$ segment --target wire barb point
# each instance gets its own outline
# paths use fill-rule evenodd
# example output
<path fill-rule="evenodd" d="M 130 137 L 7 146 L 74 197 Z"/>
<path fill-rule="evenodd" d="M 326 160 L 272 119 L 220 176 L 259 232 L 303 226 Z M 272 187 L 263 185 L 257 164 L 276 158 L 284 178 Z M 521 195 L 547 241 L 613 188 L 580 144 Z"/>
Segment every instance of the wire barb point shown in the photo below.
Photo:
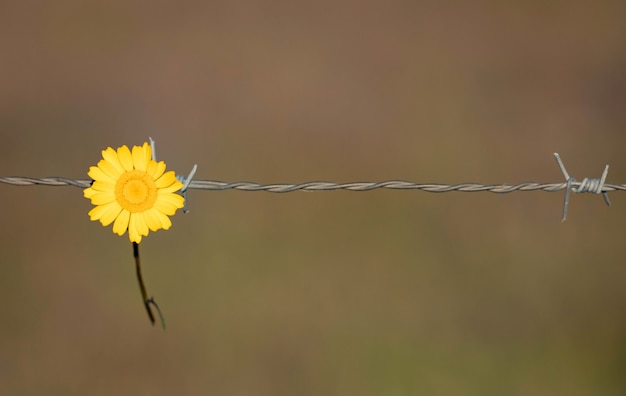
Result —
<path fill-rule="evenodd" d="M 563 162 L 558 153 L 554 153 L 555 158 L 566 180 L 566 185 L 562 216 L 562 222 L 566 221 L 569 202 L 570 192 L 571 191 L 578 193 L 590 192 L 596 194 L 602 194 L 605 202 L 609 206 L 611 205 L 606 189 L 604 188 L 607 175 L 608 175 L 609 165 L 606 165 L 604 170 L 600 178 L 584 178 L 582 182 L 577 182 L 575 178 L 571 177 L 567 171 Z"/>
<path fill-rule="evenodd" d="M 156 162 L 157 161 L 156 156 L 156 144 L 154 140 L 150 137 L 149 136 L 149 140 L 151 148 L 152 156 L 152 160 Z"/>
<path fill-rule="evenodd" d="M 182 182 L 183 182 L 183 186 L 181 190 L 181 194 L 183 195 L 184 201 L 183 213 L 189 213 L 187 196 L 187 192 L 190 185 L 197 170 L 197 165 L 195 163 L 187 177 L 181 175 L 177 176 L 177 179 Z"/>

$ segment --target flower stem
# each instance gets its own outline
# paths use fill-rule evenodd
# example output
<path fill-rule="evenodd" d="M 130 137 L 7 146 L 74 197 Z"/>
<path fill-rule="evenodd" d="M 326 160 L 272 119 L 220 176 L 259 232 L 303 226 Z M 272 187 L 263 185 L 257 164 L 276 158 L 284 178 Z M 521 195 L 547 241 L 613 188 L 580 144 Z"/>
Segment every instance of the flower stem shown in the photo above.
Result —
<path fill-rule="evenodd" d="M 156 322 L 150 306 L 151 304 L 155 306 L 161 320 L 162 329 L 166 330 L 165 321 L 158 306 L 153 297 L 148 298 L 147 292 L 142 278 L 140 262 L 138 243 L 132 241 L 133 247 L 133 253 L 135 260 L 136 268 L 136 272 L 144 305 L 152 325 Z"/>

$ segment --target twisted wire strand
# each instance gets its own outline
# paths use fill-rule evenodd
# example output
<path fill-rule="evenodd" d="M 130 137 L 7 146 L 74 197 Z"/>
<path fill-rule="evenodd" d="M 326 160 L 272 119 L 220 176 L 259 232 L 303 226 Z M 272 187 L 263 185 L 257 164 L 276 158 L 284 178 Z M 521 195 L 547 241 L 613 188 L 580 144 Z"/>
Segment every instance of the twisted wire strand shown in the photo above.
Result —
<path fill-rule="evenodd" d="M 188 184 L 188 189 L 220 191 L 226 190 L 253 191 L 263 191 L 277 193 L 284 193 L 296 191 L 328 191 L 337 190 L 360 191 L 369 191 L 379 189 L 404 190 L 417 190 L 436 193 L 442 193 L 454 191 L 463 192 L 488 192 L 501 194 L 519 191 L 538 191 L 555 192 L 568 188 L 568 182 L 556 182 L 546 183 L 526 182 L 515 184 L 494 184 L 488 185 L 476 183 L 443 184 L 437 183 L 416 183 L 407 181 L 393 180 L 378 182 L 356 182 L 340 183 L 321 181 L 316 181 L 294 184 L 283 183 L 271 184 L 263 184 L 252 182 L 227 182 L 208 180 L 193 180 Z M 73 186 L 83 188 L 90 187 L 92 180 L 87 179 L 74 179 L 63 177 L 47 177 L 43 178 L 21 177 L 0 177 L 0 183 L 22 186 L 42 185 L 47 186 Z M 604 183 L 599 192 L 626 191 L 626 184 L 614 184 Z M 572 181 L 569 187 L 575 191 L 583 189 L 590 183 L 586 179 L 582 182 Z"/>

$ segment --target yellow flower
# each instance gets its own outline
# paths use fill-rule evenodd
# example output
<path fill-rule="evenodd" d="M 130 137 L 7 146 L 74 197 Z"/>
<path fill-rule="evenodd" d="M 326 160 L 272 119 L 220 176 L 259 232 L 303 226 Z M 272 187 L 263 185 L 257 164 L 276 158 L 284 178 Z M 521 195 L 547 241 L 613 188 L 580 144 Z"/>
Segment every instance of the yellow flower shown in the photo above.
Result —
<path fill-rule="evenodd" d="M 142 146 L 134 146 L 132 151 L 125 145 L 115 150 L 110 147 L 102 151 L 103 159 L 95 166 L 90 167 L 88 174 L 94 181 L 90 187 L 84 190 L 84 195 L 95 206 L 89 213 L 90 219 L 94 221 L 99 220 L 104 227 L 113 223 L 113 232 L 121 236 L 128 230 L 130 241 L 140 243 L 143 236 L 147 236 L 150 231 L 156 231 L 161 228 L 167 230 L 172 224 L 168 216 L 174 215 L 177 209 L 183 208 L 184 198 L 175 192 L 181 189 L 183 184 L 176 179 L 173 171 L 165 172 L 166 166 L 163 161 L 157 162 L 151 159 L 151 147 L 145 142 Z"/>

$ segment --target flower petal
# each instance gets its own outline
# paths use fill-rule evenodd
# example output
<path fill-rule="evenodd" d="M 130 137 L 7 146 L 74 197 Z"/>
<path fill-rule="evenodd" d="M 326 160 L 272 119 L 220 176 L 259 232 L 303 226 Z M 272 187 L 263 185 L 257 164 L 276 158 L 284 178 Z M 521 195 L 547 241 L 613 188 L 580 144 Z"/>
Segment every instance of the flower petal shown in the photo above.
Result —
<path fill-rule="evenodd" d="M 97 192 L 93 194 L 90 198 L 93 205 L 104 205 L 115 201 L 116 200 L 115 195 L 113 192 Z"/>
<path fill-rule="evenodd" d="M 90 199 L 97 191 L 91 187 L 84 189 L 83 192 L 85 198 Z"/>
<path fill-rule="evenodd" d="M 176 180 L 176 182 L 171 185 L 172 186 L 161 188 L 158 190 L 161 194 L 173 194 L 178 191 L 182 189 L 183 185 L 184 184 Z"/>
<path fill-rule="evenodd" d="M 140 231 L 138 224 L 138 218 L 139 213 L 131 213 L 130 216 L 130 220 L 128 229 L 129 233 L 129 237 L 132 242 L 140 243 L 142 238 L 142 234 Z M 143 235 L 147 235 L 147 232 L 146 234 Z"/>
<path fill-rule="evenodd" d="M 162 161 L 157 162 L 153 161 L 151 161 L 147 171 L 154 179 L 155 180 L 159 179 L 163 174 L 165 172 L 166 166 L 164 162 Z"/>
<path fill-rule="evenodd" d="M 99 168 L 94 166 L 93 166 L 89 169 L 88 175 L 95 181 L 103 181 L 114 184 L 116 180 L 105 173 Z"/>
<path fill-rule="evenodd" d="M 144 212 L 138 212 L 140 213 L 135 213 L 135 225 L 140 235 L 144 236 L 148 235 L 149 231 L 149 229 L 146 223 L 144 215 Z"/>
<path fill-rule="evenodd" d="M 155 179 L 156 187 L 160 189 L 172 186 L 173 184 L 177 182 L 175 174 L 175 172 L 171 171 L 164 173 L 162 176 L 157 179 Z M 182 182 L 181 184 L 181 189 L 182 187 Z"/>
<path fill-rule="evenodd" d="M 107 226 L 112 223 L 121 211 L 122 209 L 120 205 L 115 201 L 104 205 L 100 205 L 93 208 L 89 213 L 90 218 L 94 221 L 99 219 L 103 226 Z"/>
<path fill-rule="evenodd" d="M 115 184 L 104 181 L 94 181 L 90 189 L 91 189 L 97 192 L 114 192 L 115 190 Z"/>
<path fill-rule="evenodd" d="M 146 156 L 147 160 L 152 160 L 152 149 L 151 145 L 146 142 L 144 142 L 143 147 L 146 153 Z"/>
<path fill-rule="evenodd" d="M 158 211 L 153 208 L 143 212 L 144 216 L 144 218 L 149 229 L 154 232 L 155 231 L 162 228 L 161 219 L 157 216 Z"/>
<path fill-rule="evenodd" d="M 161 200 L 159 201 L 167 202 L 179 209 L 183 207 L 184 205 L 184 201 L 185 201 L 183 196 L 175 193 L 159 193 L 159 198 L 158 196 L 157 201 Z"/>
<path fill-rule="evenodd" d="M 129 238 L 131 242 L 133 242 L 140 243 L 142 239 L 141 235 L 137 233 L 136 228 L 132 227 L 129 224 L 129 230 L 128 228 L 129 234 Z M 135 222 L 132 220 L 135 214 L 131 214 L 130 221 L 131 225 Z"/>
<path fill-rule="evenodd" d="M 107 149 L 102 151 L 102 155 L 105 160 L 107 161 L 118 170 L 119 174 L 123 173 L 125 170 L 121 163 L 120 163 L 117 152 L 113 149 L 113 148 L 109 147 Z"/>
<path fill-rule="evenodd" d="M 128 210 L 122 209 L 122 210 L 116 219 L 113 226 L 113 232 L 120 236 L 121 236 L 128 230 L 129 224 L 130 213 Z"/>
<path fill-rule="evenodd" d="M 168 216 L 158 211 L 155 211 L 156 215 L 159 217 L 161 224 L 162 229 L 167 230 L 170 228 L 172 224 L 171 221 Z"/>
<path fill-rule="evenodd" d="M 113 179 L 117 179 L 124 172 L 121 172 L 113 165 L 109 162 L 105 160 L 100 160 L 97 165 L 97 167 L 101 170 L 107 175 Z"/>
<path fill-rule="evenodd" d="M 130 151 L 126 145 L 122 145 L 124 146 L 119 147 L 117 151 L 118 157 L 121 164 L 126 171 L 130 171 L 133 170 L 133 161 L 132 156 Z"/>
<path fill-rule="evenodd" d="M 175 214 L 176 210 L 182 208 L 184 205 L 184 200 L 181 195 L 169 194 L 165 194 L 167 195 L 160 196 L 155 203 L 154 207 L 160 212 L 166 215 L 171 216 Z"/>
<path fill-rule="evenodd" d="M 157 162 L 150 160 L 147 165 L 146 169 L 146 173 L 151 176 L 155 179 L 153 175 L 157 169 Z"/>
<path fill-rule="evenodd" d="M 145 142 L 143 146 L 134 146 L 132 150 L 132 157 L 134 168 L 138 170 L 145 171 L 147 167 L 148 161 L 150 161 L 150 150 L 148 144 Z"/>

